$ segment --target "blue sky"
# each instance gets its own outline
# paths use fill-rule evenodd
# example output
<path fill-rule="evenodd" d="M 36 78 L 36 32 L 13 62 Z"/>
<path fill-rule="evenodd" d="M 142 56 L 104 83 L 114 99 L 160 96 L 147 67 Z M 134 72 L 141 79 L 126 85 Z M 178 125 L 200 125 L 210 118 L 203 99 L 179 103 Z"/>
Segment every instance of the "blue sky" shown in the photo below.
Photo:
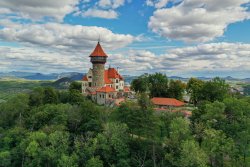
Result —
<path fill-rule="evenodd" d="M 27 71 L 47 73 L 72 71 L 85 72 L 91 67 L 88 56 L 95 46 L 100 35 L 102 46 L 109 56 L 108 66 L 120 67 L 122 74 L 139 75 L 145 73 L 163 72 L 170 76 L 176 75 L 188 77 L 193 76 L 231 76 L 240 78 L 249 77 L 250 69 L 250 0 L 143 0 L 63 0 L 59 1 L 43 0 L 0 0 L 0 72 L 17 71 Z"/>

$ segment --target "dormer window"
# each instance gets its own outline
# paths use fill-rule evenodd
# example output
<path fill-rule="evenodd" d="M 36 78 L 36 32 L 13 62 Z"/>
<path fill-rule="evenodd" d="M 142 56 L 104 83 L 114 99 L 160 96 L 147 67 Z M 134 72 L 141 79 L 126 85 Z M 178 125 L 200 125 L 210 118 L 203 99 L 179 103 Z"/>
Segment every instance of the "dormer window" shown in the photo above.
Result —
<path fill-rule="evenodd" d="M 120 80 L 116 79 L 116 83 L 120 82 L 118 81 Z"/>

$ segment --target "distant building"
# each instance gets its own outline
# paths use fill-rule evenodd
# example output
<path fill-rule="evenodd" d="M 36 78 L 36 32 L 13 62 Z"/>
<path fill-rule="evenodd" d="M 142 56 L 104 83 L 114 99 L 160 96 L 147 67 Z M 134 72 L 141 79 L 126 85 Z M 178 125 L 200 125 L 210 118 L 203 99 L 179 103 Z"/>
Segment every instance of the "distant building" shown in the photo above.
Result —
<path fill-rule="evenodd" d="M 172 98 L 167 98 L 155 97 L 151 99 L 151 101 L 154 105 L 156 107 L 153 109 L 157 112 L 179 112 L 183 114 L 187 118 L 191 116 L 192 114 L 192 112 L 187 110 L 184 108 L 180 108 L 178 107 L 182 107 L 186 104 L 185 103 L 176 99 Z"/>
<path fill-rule="evenodd" d="M 105 69 L 105 64 L 107 60 L 108 56 L 107 55 L 103 50 L 100 44 L 100 42 L 98 42 L 94 50 L 90 55 L 90 60 L 92 64 L 92 68 L 90 68 L 87 74 L 83 77 L 82 82 L 82 94 L 86 96 L 90 96 L 94 102 L 95 101 L 97 104 L 104 105 L 111 105 L 116 104 L 117 99 L 119 99 L 119 104 L 121 100 L 125 95 L 129 94 L 130 90 L 129 87 L 125 87 L 124 84 L 124 79 L 115 68 L 111 68 Z"/>
<path fill-rule="evenodd" d="M 185 105 L 185 103 L 176 99 L 172 98 L 167 98 L 155 97 L 151 99 L 151 102 L 156 106 L 159 108 L 165 108 L 176 107 L 180 107 Z"/>

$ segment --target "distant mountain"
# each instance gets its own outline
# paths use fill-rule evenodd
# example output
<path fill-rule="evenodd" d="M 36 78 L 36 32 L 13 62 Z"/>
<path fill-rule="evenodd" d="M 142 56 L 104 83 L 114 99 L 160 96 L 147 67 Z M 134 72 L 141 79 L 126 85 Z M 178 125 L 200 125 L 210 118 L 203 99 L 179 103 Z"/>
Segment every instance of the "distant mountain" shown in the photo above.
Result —
<path fill-rule="evenodd" d="M 228 77 L 223 78 L 224 80 L 233 81 L 240 80 L 235 78 L 234 78 L 230 76 L 226 76 Z"/>
<path fill-rule="evenodd" d="M 58 78 L 58 75 L 56 74 L 46 74 L 37 73 L 27 76 L 22 77 L 22 78 L 30 80 L 54 80 Z"/>
<path fill-rule="evenodd" d="M 0 78 L 4 78 L 8 77 L 13 78 L 19 78 L 31 80 L 58 80 L 58 79 L 66 77 L 72 80 L 81 80 L 84 74 L 82 73 L 72 72 L 58 73 L 44 74 L 40 73 L 22 72 L 13 71 L 13 72 L 4 73 L 0 73 Z"/>
<path fill-rule="evenodd" d="M 73 81 L 80 80 L 81 80 L 85 73 L 72 72 L 56 73 L 47 74 L 37 73 L 27 72 L 11 71 L 13 72 L 8 72 L 6 73 L 0 72 L 0 78 L 19 78 L 31 80 L 57 80 L 63 78 L 68 78 Z M 250 82 L 250 78 L 240 79 L 234 78 L 230 76 L 226 76 L 228 77 L 221 78 L 229 81 L 235 81 Z M 124 78 L 126 83 L 129 84 L 135 79 L 139 77 L 137 76 L 123 75 Z M 189 78 L 176 76 L 170 76 L 169 79 L 179 80 L 184 81 L 188 81 Z M 196 78 L 207 81 L 213 79 L 210 77 L 196 77 Z"/>
<path fill-rule="evenodd" d="M 45 83 L 41 86 L 51 86 L 58 89 L 68 89 L 69 86 L 71 82 L 75 81 L 67 77 L 62 77 L 64 78 L 61 78 L 53 82 L 49 83 Z"/>
<path fill-rule="evenodd" d="M 27 72 L 23 72 L 15 71 L 11 71 L 13 72 L 8 72 L 6 73 L 0 72 L 0 77 L 11 77 L 22 78 L 26 76 L 32 75 L 35 73 Z"/>
<path fill-rule="evenodd" d="M 177 76 L 171 76 L 167 78 L 170 78 L 168 79 L 179 80 L 184 81 L 188 81 L 189 78 L 185 78 Z"/>

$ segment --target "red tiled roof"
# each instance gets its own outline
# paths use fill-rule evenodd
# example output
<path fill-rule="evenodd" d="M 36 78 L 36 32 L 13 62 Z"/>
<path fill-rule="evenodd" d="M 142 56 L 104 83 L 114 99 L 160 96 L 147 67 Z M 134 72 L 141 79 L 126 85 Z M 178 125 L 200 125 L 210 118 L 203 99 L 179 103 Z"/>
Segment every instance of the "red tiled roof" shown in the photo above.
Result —
<path fill-rule="evenodd" d="M 108 68 L 110 69 L 104 71 L 107 71 L 108 77 L 108 78 L 112 78 L 117 79 L 118 78 L 122 80 L 123 80 L 123 77 L 119 74 L 115 68 Z"/>
<path fill-rule="evenodd" d="M 112 81 L 109 79 L 108 74 L 108 70 L 105 70 L 104 74 L 104 78 L 105 84 L 112 84 Z"/>
<path fill-rule="evenodd" d="M 172 98 L 163 98 L 155 97 L 151 99 L 152 103 L 156 105 L 171 106 L 176 106 L 174 107 L 182 106 L 186 103 L 184 103 L 176 99 Z"/>
<path fill-rule="evenodd" d="M 94 50 L 90 55 L 90 57 L 100 56 L 101 57 L 108 57 L 104 51 L 103 50 L 99 42 L 98 43 L 95 48 Z"/>
<path fill-rule="evenodd" d="M 82 80 L 84 81 L 88 81 L 87 76 L 85 75 Z"/>
<path fill-rule="evenodd" d="M 128 86 L 124 86 L 124 92 L 130 92 L 130 88 Z"/>
<path fill-rule="evenodd" d="M 108 86 L 104 86 L 106 87 L 103 87 L 97 90 L 96 92 L 103 92 L 107 93 L 111 92 L 115 92 L 115 89 Z"/>

